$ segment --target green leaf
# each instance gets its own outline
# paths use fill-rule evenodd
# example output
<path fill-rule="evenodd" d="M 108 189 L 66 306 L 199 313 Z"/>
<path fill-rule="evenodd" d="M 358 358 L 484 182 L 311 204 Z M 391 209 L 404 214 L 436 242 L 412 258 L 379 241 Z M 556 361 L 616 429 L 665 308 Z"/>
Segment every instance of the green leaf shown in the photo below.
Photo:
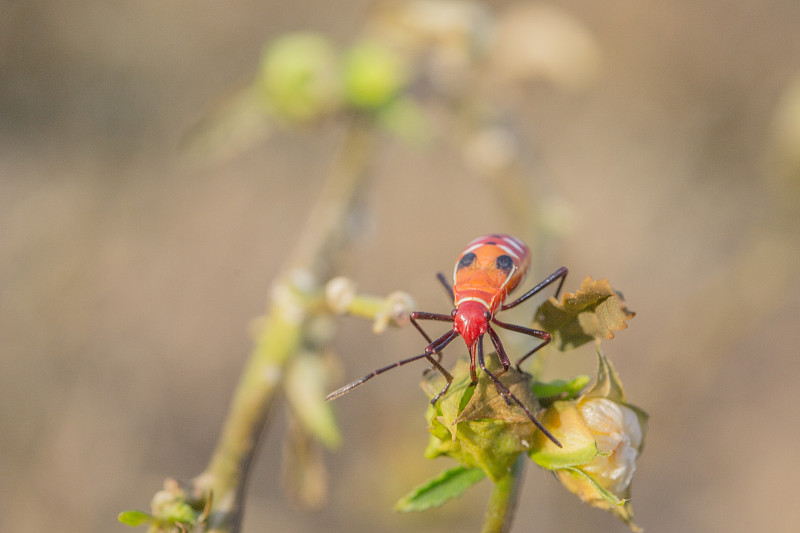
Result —
<path fill-rule="evenodd" d="M 433 416 L 447 428 L 455 426 L 457 418 L 474 393 L 474 389 L 471 385 L 471 379 L 469 375 L 469 359 L 459 358 L 451 371 L 454 378 L 446 394 L 441 397 L 434 408 Z M 445 384 L 445 378 L 438 372 L 432 371 L 425 374 L 421 384 L 424 392 L 431 399 L 442 390 Z"/>
<path fill-rule="evenodd" d="M 156 520 L 154 517 L 148 513 L 138 510 L 129 510 L 119 514 L 117 518 L 119 522 L 134 527 L 150 523 Z"/>
<path fill-rule="evenodd" d="M 161 506 L 156 514 L 160 520 L 172 523 L 193 523 L 198 519 L 198 514 L 191 505 L 184 501 L 176 500 L 175 501 L 169 502 Z"/>
<path fill-rule="evenodd" d="M 594 280 L 587 276 L 582 283 L 581 288 L 575 293 L 565 293 L 559 302 L 552 297 L 540 306 L 536 314 L 535 327 L 550 332 L 553 336 L 553 345 L 561 351 L 575 348 L 595 339 L 612 339 L 615 331 L 627 328 L 626 320 L 632 319 L 636 315 L 626 308 L 622 296 L 611 288 L 608 280 Z"/>
<path fill-rule="evenodd" d="M 313 435 L 328 448 L 333 449 L 339 446 L 341 442 L 341 436 L 330 404 L 324 400 L 325 393 L 328 388 L 328 371 L 325 360 L 318 354 L 303 352 L 292 359 L 287 369 L 284 388 L 288 400 L 293 412 L 306 431 Z"/>
<path fill-rule="evenodd" d="M 542 404 L 548 404 L 555 400 L 566 400 L 575 398 L 586 385 L 590 382 L 591 378 L 586 375 L 580 375 L 568 380 L 557 379 L 549 382 L 541 382 L 535 381 L 532 385 L 534 394 Z"/>
<path fill-rule="evenodd" d="M 596 382 L 590 390 L 585 394 L 584 398 L 606 398 L 619 403 L 625 404 L 626 402 L 624 389 L 620 378 L 611 362 L 607 359 L 598 345 L 596 350 L 598 357 L 598 366 Z"/>
<path fill-rule="evenodd" d="M 461 466 L 448 470 L 417 487 L 395 504 L 395 509 L 402 512 L 421 511 L 440 506 L 448 500 L 459 497 L 470 487 L 485 478 L 486 474 L 479 468 L 468 468 Z"/>

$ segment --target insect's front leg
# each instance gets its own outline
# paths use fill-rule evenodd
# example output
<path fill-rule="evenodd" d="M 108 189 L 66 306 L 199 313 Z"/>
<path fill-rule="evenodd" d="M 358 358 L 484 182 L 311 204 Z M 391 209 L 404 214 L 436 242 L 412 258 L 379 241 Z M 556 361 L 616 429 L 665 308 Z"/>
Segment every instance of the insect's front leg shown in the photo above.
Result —
<path fill-rule="evenodd" d="M 553 297 L 557 297 L 560 292 L 568 272 L 567 267 L 561 267 L 556 271 L 540 283 L 511 303 L 505 304 L 500 309 L 504 310 L 512 308 L 522 303 L 556 281 L 556 280 L 560 280 Z"/>
<path fill-rule="evenodd" d="M 496 351 L 500 362 L 503 367 L 501 371 L 497 372 L 497 376 L 501 375 L 507 371 L 510 366 L 510 362 L 509 358 L 499 337 L 495 331 L 490 327 L 487 330 L 493 345 Z"/>
<path fill-rule="evenodd" d="M 410 314 L 410 320 L 412 324 L 416 329 L 425 339 L 428 343 L 429 347 L 434 341 L 430 337 L 416 320 L 434 320 L 452 322 L 453 320 L 452 315 L 447 315 L 424 312 L 415 311 Z M 440 350 L 436 352 L 438 362 L 441 362 L 442 356 L 442 351 Z"/>
<path fill-rule="evenodd" d="M 439 398 L 447 392 L 453 380 L 452 375 L 436 360 L 430 354 L 437 354 L 441 360 L 441 350 L 455 338 L 459 335 L 456 331 L 452 331 L 441 337 L 429 345 L 426 349 L 426 357 L 429 361 L 446 379 L 446 383 L 442 390 L 433 397 L 431 401 L 431 405 L 435 405 Z"/>

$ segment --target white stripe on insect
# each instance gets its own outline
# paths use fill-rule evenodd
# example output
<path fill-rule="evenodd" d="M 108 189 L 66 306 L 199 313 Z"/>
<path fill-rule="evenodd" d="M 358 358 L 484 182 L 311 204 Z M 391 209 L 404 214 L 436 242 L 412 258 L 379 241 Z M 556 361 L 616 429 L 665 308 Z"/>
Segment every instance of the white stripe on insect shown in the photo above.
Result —
<path fill-rule="evenodd" d="M 514 257 L 515 259 L 519 260 L 520 256 L 514 251 L 510 248 L 504 245 L 500 244 L 496 245 L 509 255 Z"/>
<path fill-rule="evenodd" d="M 486 307 L 487 309 L 491 309 L 489 304 L 484 300 L 480 298 L 476 297 L 464 297 L 455 302 L 456 307 L 460 306 L 463 303 L 467 301 L 475 301 L 480 303 Z"/>
<path fill-rule="evenodd" d="M 512 278 L 517 269 L 517 265 L 513 265 L 513 267 L 502 284 L 500 288 L 501 292 L 503 290 Z"/>
<path fill-rule="evenodd" d="M 462 257 L 468 253 L 469 253 L 485 245 L 483 244 L 485 243 L 479 243 L 474 245 L 470 246 L 462 252 Z"/>
<path fill-rule="evenodd" d="M 509 242 L 509 243 L 516 247 L 520 252 L 524 252 L 524 244 L 520 241 L 514 237 L 510 236 L 505 239 Z"/>

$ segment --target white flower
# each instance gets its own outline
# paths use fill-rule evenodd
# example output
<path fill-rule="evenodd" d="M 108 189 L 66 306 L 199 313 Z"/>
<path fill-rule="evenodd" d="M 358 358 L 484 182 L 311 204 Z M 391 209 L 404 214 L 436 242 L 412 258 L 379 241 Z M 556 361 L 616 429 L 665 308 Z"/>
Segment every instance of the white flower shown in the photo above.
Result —
<path fill-rule="evenodd" d="M 618 495 L 623 493 L 630 483 L 636 468 L 636 462 L 643 437 L 641 424 L 635 412 L 628 407 L 604 398 L 594 398 L 579 403 L 579 412 L 594 435 L 597 447 L 601 454 L 596 457 L 588 464 L 583 466 L 582 470 L 593 477 L 602 486 L 614 494 Z"/>

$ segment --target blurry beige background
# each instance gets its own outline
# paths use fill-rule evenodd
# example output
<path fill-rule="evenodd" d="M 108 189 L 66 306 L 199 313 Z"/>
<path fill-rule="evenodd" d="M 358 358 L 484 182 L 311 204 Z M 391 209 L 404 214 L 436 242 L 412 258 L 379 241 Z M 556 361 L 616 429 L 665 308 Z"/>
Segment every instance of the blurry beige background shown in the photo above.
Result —
<path fill-rule="evenodd" d="M 213 448 L 236 380 L 249 351 L 248 322 L 263 311 L 271 280 L 300 231 L 336 147 L 340 130 L 278 134 L 226 162 L 189 168 L 175 156 L 180 138 L 210 105 L 253 74 L 264 43 L 286 31 L 313 28 L 344 44 L 360 28 L 370 1 L 182 1 L 5 1 L 0 1 L 0 531 L 128 531 L 115 520 L 121 510 L 145 507 L 166 476 L 188 479 L 202 470 Z M 617 0 L 608 2 L 557 2 L 590 30 L 599 47 L 603 67 L 593 86 L 572 93 L 534 83 L 519 121 L 532 169 L 530 189 L 565 218 L 565 230 L 529 279 L 542 277 L 564 263 L 571 271 L 565 289 L 574 291 L 585 274 L 610 278 L 638 315 L 606 348 L 627 386 L 630 400 L 651 413 L 651 427 L 634 482 L 634 506 L 639 523 L 649 531 L 791 531 L 800 519 L 796 504 L 798 421 L 795 393 L 800 366 L 799 174 L 776 146 L 783 100 L 800 73 L 800 4 L 794 0 L 717 0 L 682 3 Z M 391 505 L 413 486 L 451 464 L 422 458 L 426 437 L 418 367 L 399 370 L 337 402 L 346 443 L 328 458 L 332 478 L 330 504 L 318 513 L 298 513 L 280 493 L 279 464 L 283 418 L 267 432 L 251 477 L 245 532 L 477 531 L 488 488 L 485 483 L 437 511 L 420 515 L 396 515 Z M 376 163 L 362 232 L 342 271 L 376 295 L 404 288 L 424 310 L 450 310 L 433 275 L 448 270 L 464 243 L 488 231 L 520 233 L 487 183 L 468 170 L 454 151 L 413 149 L 387 139 Z M 616 520 L 575 500 L 547 473 L 530 467 L 514 531 L 626 531 Z M 335 347 L 344 360 L 342 381 L 419 350 L 420 341 L 412 330 L 394 330 L 375 338 L 366 323 L 343 318 Z"/>

